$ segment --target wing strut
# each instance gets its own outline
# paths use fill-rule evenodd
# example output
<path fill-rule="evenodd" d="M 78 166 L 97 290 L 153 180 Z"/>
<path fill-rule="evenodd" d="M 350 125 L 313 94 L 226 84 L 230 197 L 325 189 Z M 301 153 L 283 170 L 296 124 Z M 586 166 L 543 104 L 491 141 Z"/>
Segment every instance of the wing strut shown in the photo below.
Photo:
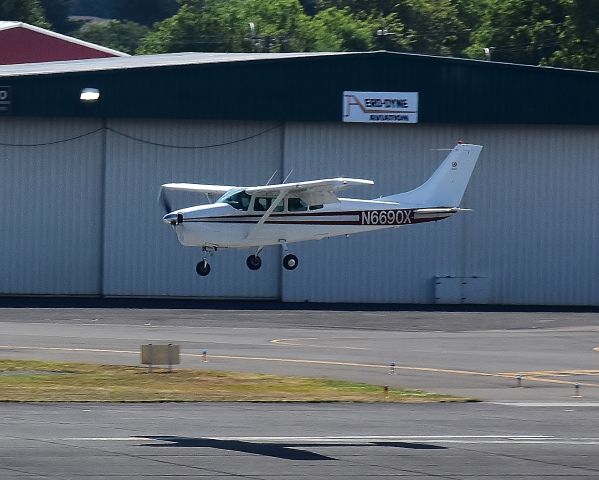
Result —
<path fill-rule="evenodd" d="M 247 240 L 252 237 L 259 228 L 271 215 L 279 203 L 285 196 L 288 192 L 285 190 L 281 190 L 270 206 L 257 223 L 253 228 L 251 228 L 246 237 Z"/>

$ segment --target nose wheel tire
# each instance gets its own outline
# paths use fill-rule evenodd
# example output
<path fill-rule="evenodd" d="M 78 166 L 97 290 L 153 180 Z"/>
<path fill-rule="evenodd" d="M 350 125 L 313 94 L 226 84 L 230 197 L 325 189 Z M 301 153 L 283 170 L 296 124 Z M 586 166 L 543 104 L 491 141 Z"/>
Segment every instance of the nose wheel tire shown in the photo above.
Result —
<path fill-rule="evenodd" d="M 288 270 L 293 270 L 297 267 L 299 263 L 298 259 L 295 255 L 291 254 L 287 254 L 283 259 L 283 267 Z"/>
<path fill-rule="evenodd" d="M 209 264 L 206 260 L 203 260 L 196 264 L 196 271 L 198 275 L 202 276 L 206 276 L 210 273 L 211 269 L 210 265 Z"/>
<path fill-rule="evenodd" d="M 257 270 L 261 267 L 262 263 L 262 262 L 259 256 L 255 255 L 249 255 L 246 261 L 247 267 L 251 270 Z"/>

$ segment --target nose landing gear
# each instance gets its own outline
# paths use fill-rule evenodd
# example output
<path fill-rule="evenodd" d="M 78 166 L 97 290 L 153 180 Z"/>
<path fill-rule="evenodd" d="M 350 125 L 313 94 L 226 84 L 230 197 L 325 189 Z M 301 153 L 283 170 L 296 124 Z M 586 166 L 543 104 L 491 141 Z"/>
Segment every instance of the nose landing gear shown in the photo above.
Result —
<path fill-rule="evenodd" d="M 246 261 L 247 267 L 251 270 L 257 270 L 261 267 L 262 263 L 261 259 L 259 256 L 255 255 L 249 255 Z"/>
<path fill-rule="evenodd" d="M 203 257 L 201 261 L 197 263 L 196 268 L 196 273 L 201 276 L 206 276 L 210 273 L 211 269 L 210 265 L 208 262 L 207 258 L 209 254 L 213 254 L 216 250 L 216 247 L 202 247 Z"/>
<path fill-rule="evenodd" d="M 198 275 L 202 276 L 206 276 L 210 273 L 211 269 L 210 264 L 206 261 L 208 260 L 203 260 L 199 262 L 198 262 L 196 266 L 196 271 Z"/>

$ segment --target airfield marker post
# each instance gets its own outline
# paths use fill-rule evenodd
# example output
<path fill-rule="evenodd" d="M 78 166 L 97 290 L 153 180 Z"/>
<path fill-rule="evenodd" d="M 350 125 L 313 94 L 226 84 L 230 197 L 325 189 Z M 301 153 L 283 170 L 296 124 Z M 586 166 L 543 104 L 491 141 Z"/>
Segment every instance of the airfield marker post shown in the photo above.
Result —
<path fill-rule="evenodd" d="M 207 350 L 204 350 L 202 354 L 202 360 L 203 362 L 207 362 L 208 361 L 207 358 Z"/>
<path fill-rule="evenodd" d="M 389 374 L 394 375 L 395 375 L 396 371 L 396 364 L 395 362 L 391 362 L 390 365 Z"/>
<path fill-rule="evenodd" d="M 148 373 L 152 373 L 153 369 L 153 346 L 152 344 L 148 344 L 149 361 L 148 368 Z"/>
<path fill-rule="evenodd" d="M 580 384 L 578 383 L 576 383 L 574 387 L 575 387 L 575 394 L 571 397 L 574 398 L 582 398 L 582 396 L 580 393 Z"/>
<path fill-rule="evenodd" d="M 516 387 L 522 387 L 522 377 L 523 376 L 519 375 L 516 377 L 517 383 Z"/>
<path fill-rule="evenodd" d="M 384 387 L 383 387 L 385 399 L 388 399 L 389 395 L 389 387 L 388 385 L 384 385 Z"/>

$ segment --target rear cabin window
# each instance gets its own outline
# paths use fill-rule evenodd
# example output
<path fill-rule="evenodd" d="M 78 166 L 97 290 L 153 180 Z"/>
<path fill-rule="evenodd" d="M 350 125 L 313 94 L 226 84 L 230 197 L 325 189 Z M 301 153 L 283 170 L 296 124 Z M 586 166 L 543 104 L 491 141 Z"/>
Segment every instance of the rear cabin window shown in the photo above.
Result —
<path fill-rule="evenodd" d="M 288 211 L 290 212 L 294 212 L 307 211 L 308 209 L 308 205 L 303 201 L 299 198 L 295 198 L 291 197 L 292 198 L 288 198 Z"/>
<path fill-rule="evenodd" d="M 253 207 L 254 211 L 267 211 L 271 206 L 275 198 L 263 197 L 257 197 L 254 199 L 254 203 Z M 279 212 L 283 211 L 283 202 L 281 202 L 275 207 L 274 211 Z"/>

